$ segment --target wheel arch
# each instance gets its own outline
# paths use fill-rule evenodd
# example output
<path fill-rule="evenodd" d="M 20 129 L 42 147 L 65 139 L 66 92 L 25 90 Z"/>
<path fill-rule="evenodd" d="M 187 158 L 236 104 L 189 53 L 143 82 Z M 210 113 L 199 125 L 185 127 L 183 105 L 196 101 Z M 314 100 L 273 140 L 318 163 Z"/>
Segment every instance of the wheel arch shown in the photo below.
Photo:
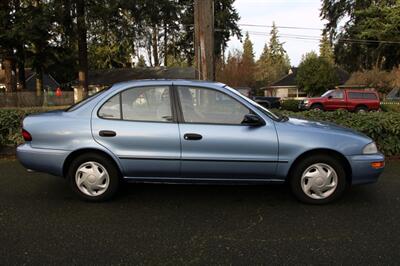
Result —
<path fill-rule="evenodd" d="M 64 177 L 66 177 L 68 169 L 74 159 L 83 154 L 88 153 L 95 153 L 103 156 L 109 159 L 113 163 L 114 163 L 120 174 L 121 177 L 122 175 L 122 171 L 121 166 L 117 160 L 116 158 L 107 152 L 101 149 L 95 148 L 84 148 L 73 151 L 69 154 L 64 161 L 62 170 L 63 176 Z"/>
<path fill-rule="evenodd" d="M 346 174 L 346 179 L 351 185 L 352 179 L 352 169 L 350 163 L 345 156 L 341 153 L 335 150 L 326 148 L 317 148 L 319 149 L 315 149 L 309 150 L 301 154 L 294 160 L 289 169 L 288 173 L 288 177 L 292 177 L 292 172 L 297 164 L 302 160 L 308 156 L 322 154 L 326 155 L 331 156 L 339 160 L 344 165 L 344 169 Z"/>
<path fill-rule="evenodd" d="M 365 104 L 361 103 L 362 104 L 357 104 L 354 109 L 355 111 L 359 108 L 361 107 L 366 109 L 367 111 L 371 109 Z"/>
<path fill-rule="evenodd" d="M 310 107 L 311 108 L 314 106 L 321 106 L 323 110 L 325 108 L 323 103 L 321 102 L 315 102 L 311 104 Z"/>

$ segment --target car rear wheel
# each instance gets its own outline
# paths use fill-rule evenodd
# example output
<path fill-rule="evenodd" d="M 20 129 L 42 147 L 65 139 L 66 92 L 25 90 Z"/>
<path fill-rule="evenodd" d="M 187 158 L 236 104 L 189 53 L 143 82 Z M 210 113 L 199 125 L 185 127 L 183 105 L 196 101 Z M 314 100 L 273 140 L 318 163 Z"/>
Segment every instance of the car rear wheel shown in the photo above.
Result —
<path fill-rule="evenodd" d="M 365 106 L 358 106 L 357 108 L 356 106 L 355 112 L 358 113 L 363 113 L 368 112 L 368 108 Z"/>
<path fill-rule="evenodd" d="M 302 202 L 314 204 L 323 204 L 331 202 L 341 196 L 345 190 L 347 185 L 346 180 L 346 174 L 344 169 L 339 160 L 333 157 L 325 155 L 313 155 L 302 160 L 293 169 L 290 179 L 290 184 L 293 194 Z"/>
<path fill-rule="evenodd" d="M 68 175 L 69 182 L 72 189 L 81 199 L 92 201 L 104 201 L 113 197 L 117 191 L 119 184 L 119 173 L 114 163 L 109 161 L 109 159 L 101 155 L 94 153 L 83 154 L 77 157 L 71 164 L 69 168 Z"/>

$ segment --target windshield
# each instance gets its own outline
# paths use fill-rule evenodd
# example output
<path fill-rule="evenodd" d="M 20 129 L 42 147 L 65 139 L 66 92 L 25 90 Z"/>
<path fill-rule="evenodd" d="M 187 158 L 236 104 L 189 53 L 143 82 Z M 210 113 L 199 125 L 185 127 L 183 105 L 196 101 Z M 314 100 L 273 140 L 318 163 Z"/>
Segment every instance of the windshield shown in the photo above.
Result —
<path fill-rule="evenodd" d="M 99 91 L 78 102 L 72 105 L 66 109 L 64 110 L 67 112 L 75 111 L 76 110 L 87 103 L 94 99 L 112 87 L 106 87 L 108 88 Z"/>
<path fill-rule="evenodd" d="M 333 90 L 329 90 L 327 91 L 323 94 L 321 95 L 322 99 L 324 97 L 328 97 L 331 93 Z"/>
<path fill-rule="evenodd" d="M 259 104 L 251 99 L 243 95 L 234 89 L 226 85 L 225 88 L 229 89 L 234 93 L 244 99 L 248 102 L 250 102 L 253 106 L 266 115 L 271 118 L 278 121 L 282 120 L 282 117 L 279 116 L 275 114 L 269 110 Z"/>

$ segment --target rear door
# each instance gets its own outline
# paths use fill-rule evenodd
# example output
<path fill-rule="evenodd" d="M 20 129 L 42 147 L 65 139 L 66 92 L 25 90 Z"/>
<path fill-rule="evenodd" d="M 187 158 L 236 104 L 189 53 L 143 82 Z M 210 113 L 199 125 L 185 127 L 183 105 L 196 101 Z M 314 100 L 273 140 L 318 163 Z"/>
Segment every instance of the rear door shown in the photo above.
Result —
<path fill-rule="evenodd" d="M 167 85 L 156 86 L 136 87 L 125 90 L 107 99 L 92 115 L 92 133 L 96 141 L 112 152 L 119 158 L 124 170 L 124 175 L 128 177 L 175 177 L 179 176 L 180 158 L 180 142 L 178 125 L 173 114 L 171 102 L 171 88 Z"/>
<path fill-rule="evenodd" d="M 175 90 L 179 99 L 179 103 L 183 114 L 182 121 L 179 125 L 182 147 L 181 175 L 186 178 L 219 179 L 270 179 L 274 178 L 278 157 L 278 142 L 274 122 L 265 120 L 265 125 L 256 127 L 243 125 L 242 122 L 245 115 L 254 112 L 233 97 L 213 88 L 182 86 L 176 86 Z"/>

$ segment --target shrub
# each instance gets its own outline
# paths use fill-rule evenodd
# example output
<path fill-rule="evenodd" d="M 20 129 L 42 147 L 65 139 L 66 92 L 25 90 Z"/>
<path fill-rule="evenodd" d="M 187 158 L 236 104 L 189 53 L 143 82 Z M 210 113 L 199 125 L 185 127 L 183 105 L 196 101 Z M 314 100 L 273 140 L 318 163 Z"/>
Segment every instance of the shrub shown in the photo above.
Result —
<path fill-rule="evenodd" d="M 318 112 L 314 111 L 294 112 L 280 109 L 279 113 L 293 117 L 301 118 L 318 121 L 326 121 L 335 123 L 355 130 L 365 134 L 375 140 L 380 150 L 387 156 L 400 155 L 400 113 L 394 112 L 380 112 L 358 113 L 353 113 L 341 110 L 332 112 Z M 22 119 L 28 114 L 46 111 L 55 109 L 53 108 L 35 108 L 33 109 L 0 109 L 0 145 L 17 145 L 23 141 L 20 132 Z"/>
<path fill-rule="evenodd" d="M 287 100 L 283 100 L 281 104 L 281 109 L 284 110 L 295 112 L 299 111 L 298 104 L 299 106 L 300 100 L 289 99 Z"/>
<path fill-rule="evenodd" d="M 51 107 L 47 108 L 32 108 L 10 109 L 0 109 L 0 145 L 17 145 L 23 142 L 21 134 L 22 121 L 24 117 L 30 114 L 34 113 L 43 112 L 56 109 L 60 109 L 64 107 Z"/>
<path fill-rule="evenodd" d="M 353 129 L 366 135 L 375 140 L 381 152 L 389 156 L 396 155 L 400 155 L 400 113 L 392 112 L 379 112 L 357 113 L 353 113 L 341 110 L 331 112 L 324 112 L 308 111 L 295 113 L 293 112 L 281 111 L 282 114 L 294 117 L 318 121 L 327 121 Z"/>

